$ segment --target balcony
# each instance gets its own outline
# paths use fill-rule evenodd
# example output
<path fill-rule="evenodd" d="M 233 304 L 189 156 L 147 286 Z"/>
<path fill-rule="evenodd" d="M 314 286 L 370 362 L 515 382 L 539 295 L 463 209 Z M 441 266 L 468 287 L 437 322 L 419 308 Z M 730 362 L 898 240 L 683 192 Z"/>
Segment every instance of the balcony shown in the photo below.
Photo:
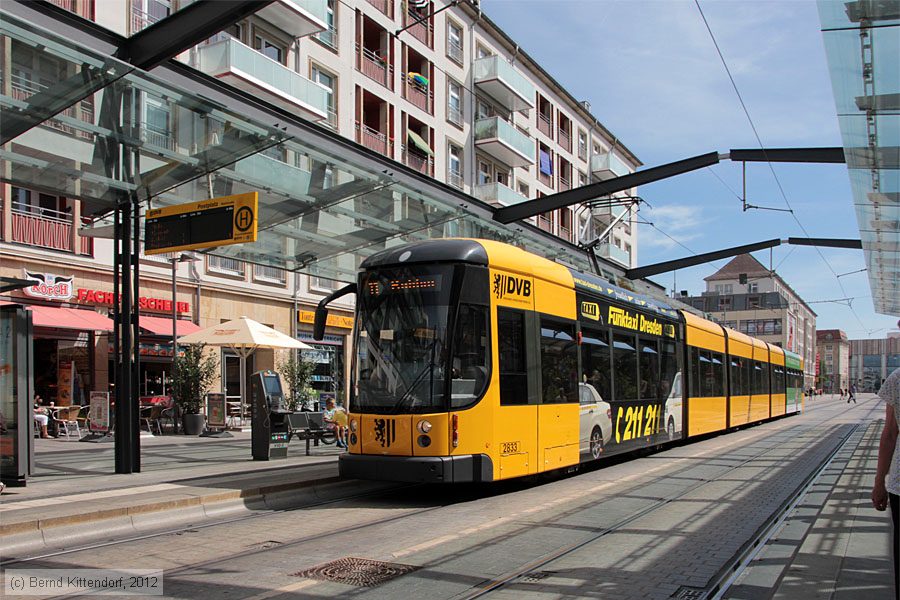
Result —
<path fill-rule="evenodd" d="M 389 157 L 393 156 L 393 149 L 392 144 L 387 135 L 358 122 L 356 124 L 357 138 L 357 142 L 370 149 Z"/>
<path fill-rule="evenodd" d="M 327 9 L 327 0 L 276 0 L 275 1 L 258 10 L 256 15 L 275 25 L 295 38 L 307 36 L 327 29 L 326 15 Z"/>
<path fill-rule="evenodd" d="M 339 38 L 337 29 L 333 26 L 329 26 L 326 30 L 316 33 L 313 37 L 326 46 L 334 50 L 338 49 Z"/>
<path fill-rule="evenodd" d="M 434 163 L 432 158 L 419 155 L 404 148 L 403 151 L 403 162 L 408 166 L 426 175 L 430 176 L 434 176 Z"/>
<path fill-rule="evenodd" d="M 534 144 L 530 137 L 522 133 L 510 123 L 498 117 L 490 117 L 475 121 L 475 143 L 477 147 L 511 167 L 520 167 L 534 164 Z"/>
<path fill-rule="evenodd" d="M 461 173 L 456 171 L 450 171 L 447 176 L 447 183 L 450 185 L 459 189 L 464 189 L 464 181 L 463 177 Z"/>
<path fill-rule="evenodd" d="M 311 176 L 309 172 L 276 159 L 260 154 L 255 154 L 236 162 L 231 168 L 234 173 L 234 177 L 252 187 L 271 187 L 281 191 L 286 191 L 298 197 L 306 195 L 309 191 Z"/>
<path fill-rule="evenodd" d="M 571 185 L 570 180 L 566 177 L 560 175 L 558 178 L 558 191 L 565 191 L 571 189 Z"/>
<path fill-rule="evenodd" d="M 538 130 L 552 140 L 553 138 L 553 127 L 552 118 L 542 113 L 538 113 Z"/>
<path fill-rule="evenodd" d="M 357 51 L 360 52 L 359 61 L 359 69 L 363 74 L 387 88 L 393 90 L 393 66 L 389 64 L 383 59 L 367 48 L 360 48 L 357 43 Z"/>
<path fill-rule="evenodd" d="M 611 260 L 627 268 L 631 268 L 630 254 L 624 250 L 610 243 L 597 245 L 598 252 L 600 256 Z"/>
<path fill-rule="evenodd" d="M 591 170 L 594 178 L 598 180 L 603 181 L 629 174 L 630 170 L 624 162 L 611 152 L 601 154 L 594 154 L 591 159 Z"/>
<path fill-rule="evenodd" d="M 495 55 L 477 59 L 474 63 L 474 81 L 475 85 L 493 98 L 508 110 L 512 112 L 533 108 L 536 89 L 530 82 L 503 58 Z"/>
<path fill-rule="evenodd" d="M 407 77 L 404 77 L 404 96 L 410 103 L 427 113 L 431 114 L 432 100 L 432 95 L 429 88 L 425 88 L 421 87 L 417 84 L 408 81 Z"/>
<path fill-rule="evenodd" d="M 222 35 L 213 43 L 199 46 L 199 70 L 280 106 L 305 118 L 316 121 L 327 119 L 328 95 L 329 91 L 326 87 L 313 82 L 281 64 L 258 52 L 227 35 Z"/>
<path fill-rule="evenodd" d="M 78 237 L 77 242 L 73 239 L 72 214 L 53 210 L 13 204 L 11 211 L 11 242 L 53 250 L 68 252 L 73 252 L 73 243 L 79 243 L 77 254 L 91 256 L 93 252 L 93 238 Z"/>
<path fill-rule="evenodd" d="M 433 29 L 430 16 L 417 23 L 416 21 L 423 18 L 424 15 L 420 15 L 413 11 L 409 11 L 407 17 L 405 25 L 409 28 L 405 31 L 419 41 L 430 48 Z"/>
<path fill-rule="evenodd" d="M 170 8 L 162 3 L 151 0 L 148 5 L 148 11 L 143 10 L 137 3 L 132 4 L 131 19 L 131 35 L 135 34 L 166 17 L 169 15 Z"/>
<path fill-rule="evenodd" d="M 571 152 L 572 148 L 571 141 L 571 137 L 567 131 L 559 127 L 558 132 L 558 138 L 557 136 L 559 146 L 568 152 Z"/>
<path fill-rule="evenodd" d="M 473 195 L 477 198 L 485 202 L 507 206 L 517 204 L 528 200 L 527 198 L 510 188 L 498 182 L 478 185 L 473 190 Z"/>
<path fill-rule="evenodd" d="M 376 8 L 385 15 L 389 17 L 393 18 L 393 4 L 392 0 L 367 0 L 370 4 Z"/>

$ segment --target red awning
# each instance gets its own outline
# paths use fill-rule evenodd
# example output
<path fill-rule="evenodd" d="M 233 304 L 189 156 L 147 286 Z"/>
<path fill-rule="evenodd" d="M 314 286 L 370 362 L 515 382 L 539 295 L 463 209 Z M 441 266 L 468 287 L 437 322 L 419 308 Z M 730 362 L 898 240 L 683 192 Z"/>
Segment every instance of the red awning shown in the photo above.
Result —
<path fill-rule="evenodd" d="M 139 320 L 140 328 L 148 334 L 172 337 L 173 320 L 169 318 L 154 317 L 142 315 Z M 178 337 L 201 330 L 199 326 L 188 320 L 178 319 L 176 322 L 176 334 Z"/>
<path fill-rule="evenodd" d="M 112 331 L 114 325 L 112 320 L 107 317 L 93 311 L 59 307 L 41 306 L 29 306 L 28 308 L 32 313 L 34 327 L 42 327 L 88 331 Z"/>

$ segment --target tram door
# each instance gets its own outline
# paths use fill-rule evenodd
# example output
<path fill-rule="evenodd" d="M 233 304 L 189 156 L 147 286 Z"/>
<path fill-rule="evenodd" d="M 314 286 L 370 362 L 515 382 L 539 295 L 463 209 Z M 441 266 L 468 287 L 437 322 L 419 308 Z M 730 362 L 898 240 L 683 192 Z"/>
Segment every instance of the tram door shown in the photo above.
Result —
<path fill-rule="evenodd" d="M 495 413 L 494 424 L 494 437 L 496 444 L 495 478 L 506 478 L 538 473 L 540 458 L 537 445 L 538 419 L 538 356 L 535 348 L 529 342 L 533 335 L 536 318 L 533 312 L 503 307 L 497 307 L 496 334 L 498 353 L 496 379 L 499 389 L 499 406 Z"/>
<path fill-rule="evenodd" d="M 578 380 L 578 349 L 574 322 L 541 316 L 540 321 L 540 350 L 541 402 L 538 409 L 538 443 L 540 454 L 539 471 L 551 470 L 579 463 L 579 438 L 580 410 Z"/>

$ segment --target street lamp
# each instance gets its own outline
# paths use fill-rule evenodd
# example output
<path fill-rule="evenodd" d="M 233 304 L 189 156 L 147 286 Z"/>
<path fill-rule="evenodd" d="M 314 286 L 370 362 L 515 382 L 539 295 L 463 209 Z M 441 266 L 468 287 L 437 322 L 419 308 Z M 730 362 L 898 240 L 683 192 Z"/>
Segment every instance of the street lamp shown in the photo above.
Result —
<path fill-rule="evenodd" d="M 192 253 L 181 253 L 177 256 L 173 256 L 168 259 L 171 264 L 172 270 L 172 340 L 173 344 L 172 355 L 172 369 L 171 378 L 174 382 L 176 365 L 177 351 L 177 293 L 176 280 L 177 264 L 181 263 L 196 262 L 201 260 Z"/>

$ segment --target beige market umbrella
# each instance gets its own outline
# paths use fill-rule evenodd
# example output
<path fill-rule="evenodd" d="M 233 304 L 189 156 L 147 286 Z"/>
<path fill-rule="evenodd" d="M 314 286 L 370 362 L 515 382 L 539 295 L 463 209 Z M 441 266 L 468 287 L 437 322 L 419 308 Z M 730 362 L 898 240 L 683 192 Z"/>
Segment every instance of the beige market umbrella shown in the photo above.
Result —
<path fill-rule="evenodd" d="M 242 424 L 244 421 L 244 411 L 246 388 L 245 366 L 246 358 L 259 348 L 272 349 L 311 349 L 310 346 L 276 330 L 246 317 L 242 316 L 238 319 L 212 326 L 178 338 L 179 344 L 206 344 L 211 346 L 226 347 L 232 349 L 240 358 L 241 410 Z"/>

